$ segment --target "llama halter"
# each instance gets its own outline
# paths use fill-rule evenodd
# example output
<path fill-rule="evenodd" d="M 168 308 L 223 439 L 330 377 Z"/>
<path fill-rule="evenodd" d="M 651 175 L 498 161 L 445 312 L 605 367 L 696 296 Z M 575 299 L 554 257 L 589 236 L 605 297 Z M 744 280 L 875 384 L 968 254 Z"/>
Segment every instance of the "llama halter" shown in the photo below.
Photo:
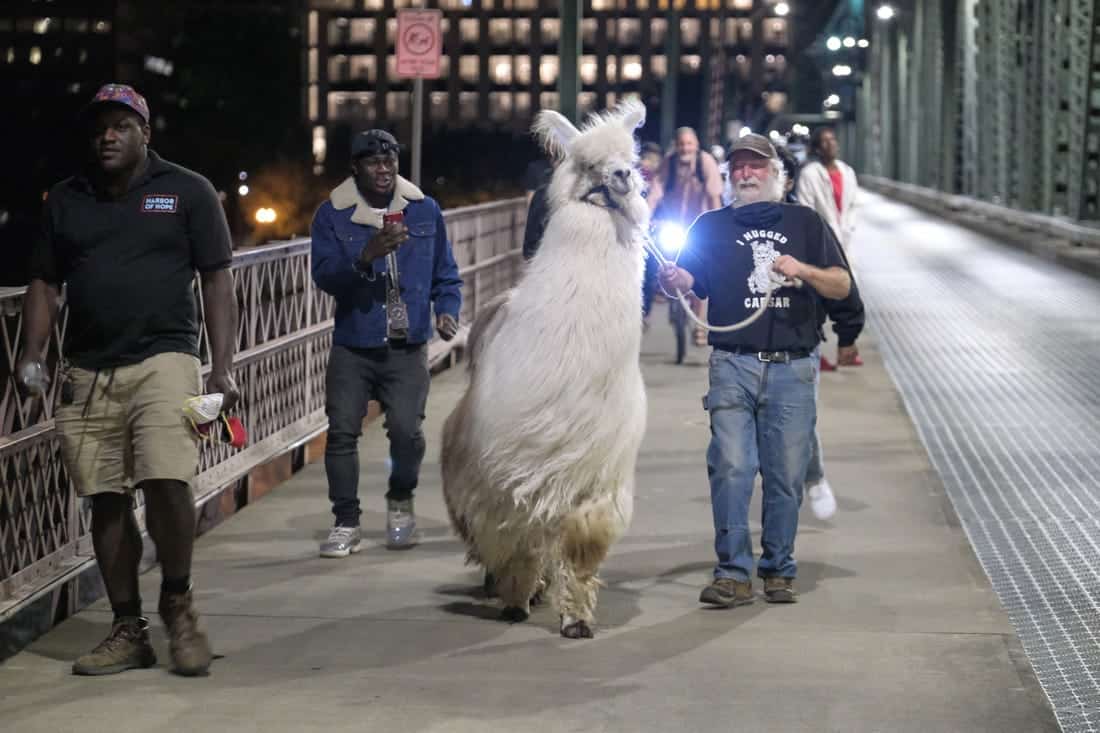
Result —
<path fill-rule="evenodd" d="M 677 290 L 674 296 L 661 288 L 666 295 L 677 299 L 687 315 L 697 326 L 712 332 L 725 333 L 736 331 L 749 326 L 761 317 L 767 309 L 773 292 L 780 287 L 802 287 L 802 281 L 797 278 L 791 279 L 781 278 L 774 274 L 769 278 L 765 294 L 756 311 L 742 321 L 732 324 L 721 326 L 715 326 L 697 317 L 692 310 L 687 300 L 685 293 Z M 644 246 L 651 255 L 655 257 L 659 265 L 676 264 L 666 257 L 650 236 L 645 237 Z"/>

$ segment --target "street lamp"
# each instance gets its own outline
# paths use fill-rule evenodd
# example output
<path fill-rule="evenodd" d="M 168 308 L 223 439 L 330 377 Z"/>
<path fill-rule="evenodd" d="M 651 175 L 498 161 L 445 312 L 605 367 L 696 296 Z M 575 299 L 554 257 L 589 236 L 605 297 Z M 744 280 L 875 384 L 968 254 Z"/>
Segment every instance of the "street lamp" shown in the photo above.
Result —
<path fill-rule="evenodd" d="M 891 20 L 895 16 L 896 12 L 892 6 L 888 4 L 885 4 L 878 7 L 876 14 L 879 19 L 885 21 Z"/>
<path fill-rule="evenodd" d="M 864 38 L 858 40 L 857 44 L 859 48 L 865 49 L 869 47 L 869 41 Z"/>
<path fill-rule="evenodd" d="M 843 38 L 843 46 L 846 48 L 852 48 L 856 46 L 856 39 L 850 36 Z"/>
<path fill-rule="evenodd" d="M 838 64 L 833 67 L 832 70 L 833 75 L 839 77 L 844 77 L 852 75 L 852 70 L 851 66 L 844 64 Z"/>
<path fill-rule="evenodd" d="M 826 47 L 831 51 L 838 51 L 841 47 L 842 43 L 840 37 L 833 36 L 828 39 L 826 43 Z"/>
<path fill-rule="evenodd" d="M 788 3 L 784 2 L 779 2 L 774 9 L 776 15 L 782 17 L 788 15 L 790 11 L 790 7 Z"/>
<path fill-rule="evenodd" d="M 840 103 L 840 97 L 836 93 L 832 94 L 824 100 L 824 106 L 829 107 L 837 105 Z"/>
<path fill-rule="evenodd" d="M 255 220 L 261 224 L 267 224 L 274 223 L 277 218 L 277 214 L 274 209 L 265 207 L 257 210 L 255 214 Z"/>
<path fill-rule="evenodd" d="M 751 128 L 747 126 L 743 126 L 740 130 L 739 137 L 743 137 L 747 135 L 752 134 Z"/>
<path fill-rule="evenodd" d="M 247 196 L 250 190 L 248 184 L 243 184 L 239 186 L 238 191 L 239 196 Z"/>

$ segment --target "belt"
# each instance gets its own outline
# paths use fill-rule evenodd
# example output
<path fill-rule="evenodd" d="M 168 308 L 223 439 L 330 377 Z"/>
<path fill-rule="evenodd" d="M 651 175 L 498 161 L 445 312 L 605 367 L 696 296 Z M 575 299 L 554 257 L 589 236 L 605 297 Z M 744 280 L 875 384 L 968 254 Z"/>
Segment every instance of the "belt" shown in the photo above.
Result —
<path fill-rule="evenodd" d="M 762 362 L 771 363 L 788 363 L 793 360 L 809 357 L 813 351 L 807 349 L 779 351 L 770 351 L 760 350 L 754 347 L 737 345 L 729 346 L 716 344 L 713 348 L 732 354 L 747 354 L 755 356 Z"/>

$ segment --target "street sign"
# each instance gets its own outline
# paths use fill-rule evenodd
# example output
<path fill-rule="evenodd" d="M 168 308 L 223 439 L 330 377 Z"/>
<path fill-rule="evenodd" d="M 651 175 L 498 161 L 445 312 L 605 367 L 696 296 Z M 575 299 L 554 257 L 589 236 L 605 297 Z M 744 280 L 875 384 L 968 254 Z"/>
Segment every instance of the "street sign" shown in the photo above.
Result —
<path fill-rule="evenodd" d="M 399 10 L 398 14 L 397 37 L 397 57 L 396 70 L 397 76 L 407 78 L 429 78 L 434 79 L 440 76 L 440 62 L 442 47 L 441 10 Z"/>

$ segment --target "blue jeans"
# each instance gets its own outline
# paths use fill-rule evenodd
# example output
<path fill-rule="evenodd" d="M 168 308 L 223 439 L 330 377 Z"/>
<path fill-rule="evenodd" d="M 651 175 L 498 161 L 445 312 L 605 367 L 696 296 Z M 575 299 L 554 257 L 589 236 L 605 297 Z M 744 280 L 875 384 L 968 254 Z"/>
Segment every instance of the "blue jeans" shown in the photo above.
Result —
<path fill-rule="evenodd" d="M 712 438 L 707 454 L 717 559 L 715 578 L 750 579 L 754 560 L 748 517 L 753 487 L 758 471 L 763 478 L 762 552 L 756 573 L 761 577 L 796 577 L 797 568 L 793 555 L 805 479 L 816 422 L 816 382 L 819 365 L 818 352 L 785 364 L 760 362 L 756 356 L 715 350 L 710 357 L 710 389 L 704 403 L 709 412 Z"/>
<path fill-rule="evenodd" d="M 359 466 L 358 444 L 369 400 L 378 399 L 385 415 L 385 427 L 390 444 L 391 472 L 386 499 L 401 501 L 411 498 L 417 485 L 421 463 L 425 453 L 425 440 L 421 429 L 430 383 L 426 346 L 384 347 L 377 349 L 354 349 L 334 344 L 331 349 L 326 378 L 326 411 L 329 421 L 325 460 L 330 499 L 336 525 L 359 527 L 360 505 L 358 496 Z"/>

